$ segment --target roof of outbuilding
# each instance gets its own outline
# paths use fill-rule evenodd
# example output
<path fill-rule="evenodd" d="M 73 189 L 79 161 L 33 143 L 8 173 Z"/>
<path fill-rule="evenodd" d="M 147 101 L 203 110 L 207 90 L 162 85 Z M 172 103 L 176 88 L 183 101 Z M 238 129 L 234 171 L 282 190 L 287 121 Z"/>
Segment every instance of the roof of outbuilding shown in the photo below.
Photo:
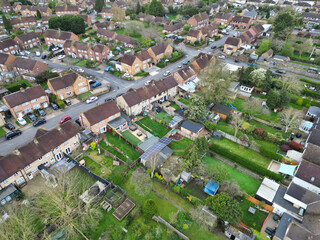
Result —
<path fill-rule="evenodd" d="M 232 111 L 232 108 L 227 106 L 225 106 L 221 104 L 217 104 L 213 106 L 211 110 L 216 112 L 219 113 L 229 116 Z"/>
<path fill-rule="evenodd" d="M 184 128 L 194 133 L 197 133 L 205 127 L 201 124 L 192 122 L 188 120 L 186 121 L 184 121 L 181 126 L 181 128 Z"/>

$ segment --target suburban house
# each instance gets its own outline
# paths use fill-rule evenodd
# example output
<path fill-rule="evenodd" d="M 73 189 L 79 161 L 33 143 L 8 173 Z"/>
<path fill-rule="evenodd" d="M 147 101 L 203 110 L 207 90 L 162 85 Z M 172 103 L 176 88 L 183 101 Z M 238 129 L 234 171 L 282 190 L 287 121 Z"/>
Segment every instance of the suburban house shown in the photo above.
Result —
<path fill-rule="evenodd" d="M 63 99 L 67 98 L 87 92 L 90 90 L 90 87 L 88 79 L 83 76 L 73 72 L 61 76 L 49 79 L 47 84 L 50 91 L 58 97 L 58 98 L 63 100 Z"/>
<path fill-rule="evenodd" d="M 29 32 L 15 37 L 14 39 L 19 45 L 21 49 L 27 49 L 32 48 L 36 46 L 40 46 L 41 44 L 41 42 L 38 36 L 35 32 Z"/>
<path fill-rule="evenodd" d="M 12 39 L 7 39 L 5 40 L 0 42 L 0 53 L 15 54 L 19 52 L 20 50 L 20 48 L 18 44 Z"/>
<path fill-rule="evenodd" d="M 181 130 L 182 134 L 190 137 L 194 139 L 194 138 L 198 138 L 203 132 L 204 130 L 204 126 L 201 124 L 192 122 L 189 120 L 187 120 L 183 122 L 181 126 Z"/>
<path fill-rule="evenodd" d="M 111 21 L 106 21 L 101 23 L 99 22 L 95 23 L 92 27 L 92 29 L 97 31 L 99 29 L 114 30 L 115 28 L 115 23 Z"/>
<path fill-rule="evenodd" d="M 83 19 L 86 25 L 87 24 L 89 26 L 91 26 L 92 20 L 90 16 L 90 15 L 81 14 L 77 15 L 80 16 L 82 19 L 83 17 Z"/>
<path fill-rule="evenodd" d="M 148 68 L 152 66 L 152 58 L 148 51 L 149 50 L 143 50 L 138 52 L 137 53 L 136 51 L 135 56 L 138 57 L 141 62 L 141 69 L 144 70 L 147 68 Z"/>
<path fill-rule="evenodd" d="M 98 28 L 97 33 L 97 35 L 99 38 L 103 38 L 108 41 L 114 40 L 117 35 L 115 32 L 107 30 L 102 28 Z"/>
<path fill-rule="evenodd" d="M 148 51 L 153 60 L 153 63 L 156 64 L 166 57 L 168 57 L 172 55 L 173 51 L 173 49 L 171 45 L 166 43 L 160 42 L 156 44 L 156 45 L 149 48 Z"/>
<path fill-rule="evenodd" d="M 112 8 L 108 7 L 103 7 L 103 8 L 99 14 L 99 16 L 100 16 L 104 19 L 112 19 L 113 15 Z"/>
<path fill-rule="evenodd" d="M 253 19 L 256 19 L 258 14 L 256 10 L 252 10 L 250 11 L 246 9 L 246 10 L 243 11 L 242 16 L 247 17 L 249 17 Z"/>
<path fill-rule="evenodd" d="M 14 29 L 18 29 L 28 27 L 35 26 L 37 25 L 37 21 L 35 17 L 33 16 L 28 16 L 26 17 L 22 17 L 10 19 L 10 22 L 12 26 Z"/>
<path fill-rule="evenodd" d="M 52 10 L 48 7 L 34 6 L 26 5 L 22 5 L 20 11 L 23 17 L 24 16 L 36 16 L 38 11 L 40 12 L 41 16 L 47 16 L 52 15 Z"/>
<path fill-rule="evenodd" d="M 1 188 L 7 187 L 11 184 L 15 185 L 19 187 L 23 186 L 39 173 L 42 167 L 48 167 L 63 159 L 64 157 L 63 153 L 69 154 L 75 149 L 80 146 L 80 135 L 77 126 L 70 121 L 65 123 L 54 129 L 49 131 L 39 128 L 33 140 L 27 144 L 19 148 L 7 155 L 0 158 L 0 184 Z"/>
<path fill-rule="evenodd" d="M 16 57 L 14 55 L 8 54 L 0 53 L 0 72 L 9 72 L 11 70 L 12 64 L 14 61 Z"/>
<path fill-rule="evenodd" d="M 122 71 L 127 73 L 131 75 L 135 75 L 140 72 L 142 63 L 141 61 L 137 56 L 129 54 L 126 54 L 122 57 L 121 62 L 121 69 Z"/>
<path fill-rule="evenodd" d="M 232 54 L 232 53 L 237 51 L 241 46 L 242 42 L 240 38 L 230 37 L 229 36 L 225 42 L 224 47 L 224 52 L 228 54 Z"/>
<path fill-rule="evenodd" d="M 195 27 L 202 27 L 209 24 L 209 15 L 205 12 L 201 12 L 203 13 L 200 13 L 196 15 L 195 15 L 188 19 L 187 23 L 192 26 Z"/>
<path fill-rule="evenodd" d="M 181 23 L 176 23 L 178 24 L 168 25 L 164 25 L 162 32 L 166 34 L 170 33 L 171 34 L 178 34 L 182 32 L 183 30 L 183 24 Z"/>
<path fill-rule="evenodd" d="M 214 17 L 213 22 L 219 25 L 226 26 L 228 26 L 232 19 L 232 14 L 228 13 L 227 13 L 220 12 L 216 13 Z"/>
<path fill-rule="evenodd" d="M 112 4 L 112 8 L 116 8 L 116 7 L 126 10 L 127 6 L 127 3 L 125 1 L 119 0 L 118 1 L 114 1 Z"/>
<path fill-rule="evenodd" d="M 201 32 L 204 37 L 212 37 L 218 34 L 218 29 L 219 31 L 218 25 L 215 23 L 213 23 L 213 24 L 205 26 L 200 29 Z"/>
<path fill-rule="evenodd" d="M 127 92 L 121 96 L 117 97 L 116 101 L 118 105 L 122 110 L 126 112 L 127 115 L 131 116 L 135 116 L 145 111 L 151 110 L 155 102 L 168 100 L 170 98 L 174 97 L 177 93 L 177 88 L 178 84 L 172 75 L 161 80 L 157 81 L 153 81 L 147 85 L 142 87 L 138 89 L 131 89 Z"/>
<path fill-rule="evenodd" d="M 31 80 L 32 80 L 36 79 L 34 77 L 47 70 L 48 70 L 48 66 L 47 63 L 40 61 L 18 57 L 16 57 L 12 64 L 12 67 L 13 71 L 20 75 L 23 75 L 23 78 Z"/>
<path fill-rule="evenodd" d="M 197 41 L 200 42 L 205 38 L 200 30 L 190 29 L 187 35 L 187 41 L 191 43 L 193 43 Z"/>
<path fill-rule="evenodd" d="M 317 128 L 313 128 L 306 141 L 306 148 L 310 143 L 316 145 L 316 146 L 320 146 L 320 130 Z"/>
<path fill-rule="evenodd" d="M 1 2 L 0 6 L 0 10 L 4 13 L 8 13 L 12 11 L 12 7 L 10 3 L 7 1 L 3 1 L 5 2 Z"/>
<path fill-rule="evenodd" d="M 234 16 L 231 22 L 231 26 L 235 28 L 246 29 L 250 29 L 248 28 L 252 25 L 253 21 L 252 18 L 238 15 Z"/>
<path fill-rule="evenodd" d="M 172 20 L 167 18 L 161 17 L 155 17 L 154 22 L 155 24 L 162 25 L 170 25 L 172 24 Z"/>
<path fill-rule="evenodd" d="M 80 114 L 79 113 L 79 118 L 81 126 L 88 128 L 92 132 L 98 135 L 105 132 L 109 129 L 112 129 L 118 132 L 126 130 L 128 125 L 126 119 L 121 116 L 120 110 L 116 104 L 112 99 L 108 101 Z"/>
<path fill-rule="evenodd" d="M 303 12 L 301 15 L 302 18 L 304 23 L 308 23 L 315 24 L 315 23 L 319 24 L 320 22 L 320 14 L 307 12 Z"/>
<path fill-rule="evenodd" d="M 216 58 L 212 55 L 210 54 L 200 53 L 194 60 L 191 64 L 197 72 L 204 71 L 211 62 L 215 62 L 216 60 Z"/>
<path fill-rule="evenodd" d="M 118 33 L 114 39 L 117 43 L 118 42 L 122 43 L 124 47 L 133 48 L 136 46 L 136 41 L 137 41 L 136 39 L 125 35 L 119 34 Z"/>
<path fill-rule="evenodd" d="M 189 65 L 187 66 L 182 68 L 172 74 L 175 79 L 177 82 L 177 83 L 182 85 L 187 82 L 191 80 L 194 80 L 197 76 L 197 72 L 194 66 L 193 65 Z"/>
<path fill-rule="evenodd" d="M 71 32 L 67 32 L 58 30 L 48 29 L 45 33 L 44 35 L 45 43 L 49 46 L 53 44 L 58 46 L 63 47 L 64 44 L 66 40 L 70 40 L 73 41 L 73 40 L 77 41 L 79 40 L 78 36 Z"/>
<path fill-rule="evenodd" d="M 34 109 L 45 108 L 47 108 L 49 104 L 49 100 L 47 95 L 41 86 L 37 86 L 28 88 L 23 90 L 23 89 L 18 92 L 16 92 L 6 95 L 2 98 L 5 105 L 7 106 L 11 113 L 14 118 L 23 117 L 26 113 L 33 112 Z"/>
<path fill-rule="evenodd" d="M 70 15 L 78 15 L 80 14 L 80 10 L 79 10 L 78 6 L 72 6 L 65 5 L 61 6 L 56 6 L 55 8 L 55 12 L 57 16 Z"/>
<path fill-rule="evenodd" d="M 110 51 L 108 47 L 104 45 L 100 44 L 88 43 L 80 41 L 78 41 L 66 40 L 63 46 L 65 54 L 70 56 L 73 58 L 79 58 L 93 60 L 101 61 L 106 59 Z"/>
<path fill-rule="evenodd" d="M 311 143 L 309 143 L 303 153 L 302 158 L 304 160 L 315 164 L 320 166 L 320 147 Z"/>
<path fill-rule="evenodd" d="M 225 106 L 221 104 L 218 104 L 214 105 L 211 109 L 211 111 L 216 113 L 219 114 L 220 117 L 225 120 L 228 117 L 232 115 L 232 108 L 227 106 Z"/>
<path fill-rule="evenodd" d="M 317 117 L 318 119 L 320 116 L 320 108 L 316 106 L 310 106 L 308 109 L 308 110 L 306 114 L 307 117 L 313 118 Z"/>

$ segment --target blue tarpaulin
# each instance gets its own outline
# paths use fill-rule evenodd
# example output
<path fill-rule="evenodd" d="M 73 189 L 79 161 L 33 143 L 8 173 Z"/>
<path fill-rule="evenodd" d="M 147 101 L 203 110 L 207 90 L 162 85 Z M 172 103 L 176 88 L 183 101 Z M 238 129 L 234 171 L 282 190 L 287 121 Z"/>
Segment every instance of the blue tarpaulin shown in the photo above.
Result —
<path fill-rule="evenodd" d="M 298 166 L 294 165 L 290 165 L 282 163 L 281 162 L 280 169 L 279 168 L 278 172 L 281 173 L 292 176 L 294 175 L 295 168 Z"/>
<path fill-rule="evenodd" d="M 209 183 L 208 182 L 204 189 L 204 193 L 205 192 L 208 194 L 212 196 L 214 196 L 217 191 L 219 187 L 219 183 L 213 179 L 211 179 Z"/>

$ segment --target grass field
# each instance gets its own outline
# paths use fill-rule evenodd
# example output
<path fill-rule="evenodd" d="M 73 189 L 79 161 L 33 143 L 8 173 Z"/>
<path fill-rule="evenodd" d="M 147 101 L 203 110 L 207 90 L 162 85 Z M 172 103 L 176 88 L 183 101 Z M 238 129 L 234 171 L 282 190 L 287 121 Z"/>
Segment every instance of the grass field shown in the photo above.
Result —
<path fill-rule="evenodd" d="M 89 169 L 90 171 L 99 176 L 103 178 L 107 176 L 108 171 L 103 167 L 99 165 L 99 164 L 89 157 L 88 156 L 84 156 L 81 160 L 85 160 L 85 167 Z"/>
<path fill-rule="evenodd" d="M 132 160 L 134 161 L 140 157 L 140 154 L 133 148 L 125 142 L 120 139 L 120 138 L 109 133 L 107 133 L 106 136 L 109 143 L 110 143 L 119 149 L 124 153 Z"/>
<path fill-rule="evenodd" d="M 174 103 L 169 106 L 173 107 L 175 109 L 180 109 L 179 105 L 175 103 Z"/>
<path fill-rule="evenodd" d="M 90 92 L 86 92 L 84 93 L 76 96 L 78 97 L 78 98 L 82 100 L 83 99 L 88 97 L 92 95 L 92 93 Z"/>
<path fill-rule="evenodd" d="M 249 159 L 259 165 L 265 168 L 267 168 L 268 167 L 270 163 L 270 159 L 269 159 L 265 157 L 259 153 L 255 151 L 248 148 L 246 148 L 238 144 L 227 139 L 223 139 L 221 140 L 214 140 L 212 141 L 213 143 L 218 145 L 229 150 L 230 151 L 242 157 Z"/>
<path fill-rule="evenodd" d="M 136 122 L 136 124 L 137 124 L 141 127 L 147 131 L 151 132 L 154 135 L 160 138 L 164 137 L 169 131 L 169 129 L 157 122 L 152 120 L 147 116 L 142 119 Z"/>
<path fill-rule="evenodd" d="M 260 231 L 265 220 L 268 214 L 257 209 L 254 204 L 249 201 L 245 199 L 240 203 L 242 214 L 242 216 L 241 221 L 246 225 L 260 232 Z M 248 211 L 249 207 L 252 207 L 256 209 L 255 215 L 249 212 Z"/>
<path fill-rule="evenodd" d="M 135 146 L 137 146 L 141 141 L 130 132 L 130 130 L 125 130 L 127 131 L 121 132 L 122 137 L 124 138 L 129 142 Z"/>
<path fill-rule="evenodd" d="M 179 98 L 178 101 L 188 106 L 191 104 L 191 100 L 189 99 L 183 98 Z"/>
<path fill-rule="evenodd" d="M 212 158 L 207 156 L 203 158 L 204 162 L 208 167 L 209 170 L 213 169 L 219 166 L 223 167 L 226 171 L 227 172 L 226 179 L 227 180 L 235 179 L 239 185 L 242 191 L 252 196 L 254 196 L 254 195 L 258 189 L 261 183 L 261 182 L 233 168 L 214 158 Z"/>
<path fill-rule="evenodd" d="M 173 150 L 184 150 L 188 147 L 193 143 L 193 141 L 187 138 L 183 138 L 182 140 L 178 141 L 172 141 L 169 145 L 169 147 Z"/>
<path fill-rule="evenodd" d="M 4 127 L 0 127 L 0 137 L 4 137 L 6 133 L 6 131 L 2 128 Z"/>
<path fill-rule="evenodd" d="M 170 121 L 172 120 L 173 116 L 170 115 L 165 112 L 160 112 L 156 114 L 155 113 L 155 117 L 160 120 L 164 123 L 168 125 L 169 125 Z"/>

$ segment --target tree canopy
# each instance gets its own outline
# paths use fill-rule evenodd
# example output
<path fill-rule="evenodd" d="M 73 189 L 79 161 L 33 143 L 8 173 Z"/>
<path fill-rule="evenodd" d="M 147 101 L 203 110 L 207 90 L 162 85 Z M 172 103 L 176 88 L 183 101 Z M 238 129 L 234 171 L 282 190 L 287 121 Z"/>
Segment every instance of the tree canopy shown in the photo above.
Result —
<path fill-rule="evenodd" d="M 196 96 L 192 99 L 192 103 L 191 104 L 186 112 L 187 119 L 188 118 L 194 120 L 203 120 L 206 118 L 207 114 L 207 110 L 205 102 L 203 98 L 198 96 Z"/>
<path fill-rule="evenodd" d="M 268 39 L 263 39 L 260 44 L 258 50 L 257 49 L 256 54 L 260 55 L 265 52 L 269 50 L 271 46 L 271 41 Z"/>
<path fill-rule="evenodd" d="M 143 209 L 143 213 L 146 217 L 150 218 L 156 214 L 158 212 L 158 208 L 154 200 L 152 199 L 147 199 L 144 204 Z"/>
<path fill-rule="evenodd" d="M 152 1 L 149 6 L 147 12 L 151 15 L 156 16 L 160 16 L 160 17 L 164 16 L 165 12 L 165 10 L 161 2 L 156 0 L 152 0 Z"/>
<path fill-rule="evenodd" d="M 98 12 L 99 14 L 101 11 L 105 5 L 105 1 L 103 0 L 95 0 L 94 10 Z"/>
<path fill-rule="evenodd" d="M 288 37 L 288 33 L 290 33 L 290 35 L 295 24 L 295 21 L 293 16 L 286 12 L 284 13 L 282 13 L 277 16 L 274 23 L 274 31 L 277 37 L 281 39 L 285 39 Z"/>
<path fill-rule="evenodd" d="M 12 29 L 13 29 L 11 23 L 6 17 L 3 13 L 2 15 L 2 17 L 4 28 L 8 31 L 9 35 Z"/>
<path fill-rule="evenodd" d="M 277 90 L 273 89 L 274 90 L 269 91 L 267 101 L 267 106 L 271 109 L 278 108 L 282 108 L 289 104 L 290 98 L 290 97 L 286 89 Z"/>
<path fill-rule="evenodd" d="M 64 15 L 66 16 L 56 17 L 51 17 L 49 20 L 49 28 L 52 29 L 59 29 L 63 31 L 70 31 L 74 33 L 75 34 L 80 34 L 85 33 L 85 24 L 84 19 L 79 16 L 71 15 Z"/>

